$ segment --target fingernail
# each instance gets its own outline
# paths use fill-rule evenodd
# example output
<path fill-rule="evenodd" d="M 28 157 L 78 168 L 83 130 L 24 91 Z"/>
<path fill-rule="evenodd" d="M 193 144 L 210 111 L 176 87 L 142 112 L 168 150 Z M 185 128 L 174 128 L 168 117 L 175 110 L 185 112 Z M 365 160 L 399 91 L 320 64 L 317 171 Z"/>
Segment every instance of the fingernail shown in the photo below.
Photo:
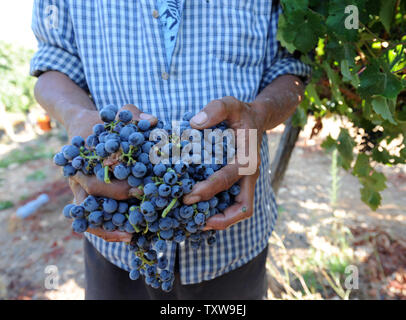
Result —
<path fill-rule="evenodd" d="M 191 121 L 198 125 L 202 125 L 203 123 L 207 121 L 208 117 L 206 113 L 203 111 L 201 111 L 192 118 Z"/>
<path fill-rule="evenodd" d="M 150 120 L 154 117 L 152 115 L 145 113 L 141 113 L 140 115 L 140 119 L 145 120 Z"/>
<path fill-rule="evenodd" d="M 187 200 L 187 203 L 193 204 L 200 201 L 201 199 L 201 197 L 199 196 L 193 196 L 189 197 L 185 200 Z"/>

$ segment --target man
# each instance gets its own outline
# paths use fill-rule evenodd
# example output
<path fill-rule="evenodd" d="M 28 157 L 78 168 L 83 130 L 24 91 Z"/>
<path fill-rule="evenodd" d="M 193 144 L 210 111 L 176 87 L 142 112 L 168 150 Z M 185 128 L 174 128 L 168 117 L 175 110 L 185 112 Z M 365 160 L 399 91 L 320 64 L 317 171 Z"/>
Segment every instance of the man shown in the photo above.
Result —
<path fill-rule="evenodd" d="M 155 123 L 157 117 L 165 122 L 178 121 L 186 110 L 197 114 L 191 121 L 192 128 L 203 129 L 225 120 L 232 129 L 256 129 L 260 140 L 260 161 L 255 175 L 239 176 L 238 164 L 230 164 L 214 174 L 215 178 L 196 184 L 191 193 L 184 197 L 184 203 L 191 204 L 205 200 L 226 189 L 239 180 L 242 188 L 236 204 L 207 221 L 207 228 L 218 230 L 216 245 L 193 250 L 187 240 L 183 245 L 170 244 L 166 253 L 176 276 L 173 292 L 165 293 L 145 286 L 143 280 L 132 281 L 128 279 L 129 262 L 132 258 L 125 244 L 131 238 L 127 233 L 90 230 L 85 237 L 86 299 L 263 299 L 266 294 L 265 265 L 268 239 L 275 224 L 277 211 L 269 174 L 269 152 L 265 131 L 274 128 L 288 118 L 302 99 L 304 87 L 310 73 L 309 67 L 294 59 L 279 47 L 276 36 L 280 6 L 275 0 L 136 0 L 97 1 L 79 0 L 62 0 L 50 9 L 51 1 L 35 0 L 32 28 L 38 40 L 39 48 L 31 63 L 31 74 L 39 77 L 35 90 L 36 99 L 53 117 L 64 125 L 70 137 L 75 135 L 88 136 L 94 124 L 100 121 L 96 110 L 108 104 L 113 104 L 131 110 L 137 119 L 148 119 Z M 114 198 L 119 200 L 128 198 L 129 187 L 126 182 L 115 182 L 109 185 L 98 182 L 95 178 L 78 175 L 70 179 L 70 185 L 78 203 L 89 194 Z"/>

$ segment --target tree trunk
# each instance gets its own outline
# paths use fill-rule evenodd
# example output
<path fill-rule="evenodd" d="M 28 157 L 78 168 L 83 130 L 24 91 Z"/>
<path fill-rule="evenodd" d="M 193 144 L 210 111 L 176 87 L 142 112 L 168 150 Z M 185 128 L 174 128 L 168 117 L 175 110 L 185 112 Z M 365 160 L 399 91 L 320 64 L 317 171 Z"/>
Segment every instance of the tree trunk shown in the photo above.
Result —
<path fill-rule="evenodd" d="M 288 166 L 291 155 L 299 136 L 299 134 L 302 128 L 292 126 L 292 118 L 290 117 L 285 123 L 285 128 L 281 138 L 273 161 L 271 165 L 271 171 L 272 187 L 275 194 L 277 194 Z"/>

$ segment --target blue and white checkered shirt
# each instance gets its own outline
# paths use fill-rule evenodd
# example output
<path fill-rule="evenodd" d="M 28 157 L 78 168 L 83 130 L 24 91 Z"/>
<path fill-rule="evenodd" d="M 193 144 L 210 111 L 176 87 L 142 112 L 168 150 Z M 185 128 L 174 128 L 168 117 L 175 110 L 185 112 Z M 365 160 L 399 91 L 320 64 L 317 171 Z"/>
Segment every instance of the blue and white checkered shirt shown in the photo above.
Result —
<path fill-rule="evenodd" d="M 167 122 L 180 119 L 185 111 L 197 112 L 210 101 L 225 96 L 233 96 L 242 101 L 253 101 L 261 90 L 279 76 L 286 74 L 292 74 L 305 78 L 310 76 L 310 68 L 292 57 L 279 47 L 276 36 L 280 6 L 270 0 L 185 0 L 173 50 L 168 56 L 165 46 L 165 29 L 158 10 L 157 2 L 153 0 L 119 0 L 111 1 L 93 0 L 35 0 L 32 27 L 40 46 L 31 62 L 31 74 L 37 76 L 48 70 L 57 70 L 67 75 L 78 85 L 88 91 L 98 108 L 108 104 L 120 106 L 131 103 Z M 216 245 L 210 247 L 204 244 L 199 250 L 193 250 L 187 241 L 179 247 L 179 270 L 182 284 L 191 284 L 209 280 L 242 266 L 259 254 L 266 246 L 277 217 L 277 207 L 271 186 L 268 142 L 265 134 L 262 142 L 260 176 L 256 184 L 254 213 L 252 217 L 218 233 Z M 90 234 L 85 235 L 103 256 L 122 269 L 129 270 L 130 253 L 124 243 L 110 243 Z M 167 254 L 172 269 L 175 261 L 176 244 L 170 243 Z M 48 5 L 54 5 L 50 11 Z"/>

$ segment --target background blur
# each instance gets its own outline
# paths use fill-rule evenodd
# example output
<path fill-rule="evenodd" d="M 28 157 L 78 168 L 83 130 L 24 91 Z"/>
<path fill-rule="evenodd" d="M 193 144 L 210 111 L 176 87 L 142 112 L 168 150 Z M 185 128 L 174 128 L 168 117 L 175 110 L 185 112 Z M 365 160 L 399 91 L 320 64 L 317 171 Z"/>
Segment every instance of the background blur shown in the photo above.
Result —
<path fill-rule="evenodd" d="M 267 266 L 269 273 L 269 299 L 406 299 L 406 170 L 404 166 L 381 167 L 386 176 L 388 188 L 383 192 L 383 204 L 375 213 L 360 201 L 358 180 L 338 167 L 336 153 L 326 154 L 320 146 L 326 135 L 337 136 L 343 123 L 332 117 L 323 121 L 323 128 L 317 136 L 312 136 L 312 129 L 318 124 L 311 118 L 301 133 L 283 182 L 278 192 L 279 216 L 277 225 L 270 242 L 270 252 Z M 21 0 L 13 2 L 0 2 L 0 299 L 84 299 L 84 280 L 81 236 L 74 234 L 60 212 L 64 205 L 73 199 L 66 180 L 52 161 L 52 155 L 68 142 L 65 131 L 50 119 L 35 102 L 33 95 L 34 78 L 29 77 L 29 61 L 36 48 L 36 42 L 30 28 L 32 0 Z M 17 209 L 45 192 L 50 200 L 36 212 L 25 219 L 18 218 L 16 214 Z M 285 126 L 281 125 L 269 134 L 272 153 L 276 148 Z"/>

